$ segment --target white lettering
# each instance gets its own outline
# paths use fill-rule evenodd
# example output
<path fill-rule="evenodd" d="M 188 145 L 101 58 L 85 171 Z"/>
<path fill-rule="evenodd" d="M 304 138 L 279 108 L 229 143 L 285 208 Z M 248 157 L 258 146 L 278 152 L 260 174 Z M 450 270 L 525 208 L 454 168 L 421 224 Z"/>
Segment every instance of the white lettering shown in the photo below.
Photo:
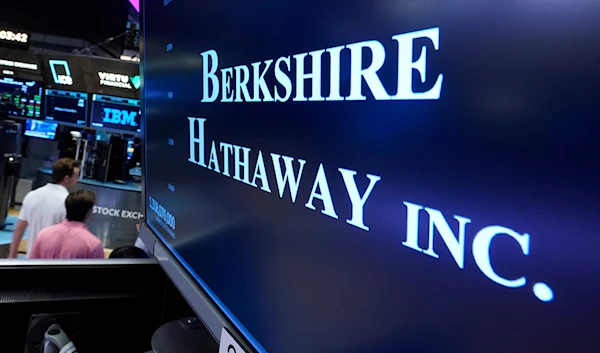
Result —
<path fill-rule="evenodd" d="M 205 161 L 204 148 L 204 124 L 207 119 L 201 118 L 188 117 L 189 123 L 190 152 L 190 156 L 187 160 L 193 163 L 197 164 L 203 167 L 206 167 Z M 194 130 L 195 132 L 195 123 L 197 120 L 199 127 L 198 137 L 195 137 Z M 199 155 L 197 160 L 196 156 L 196 145 L 200 146 L 199 147 Z"/>
<path fill-rule="evenodd" d="M 218 54 L 214 49 L 201 53 L 201 55 L 203 60 L 202 64 L 203 68 L 203 98 L 200 102 L 213 102 L 217 99 L 219 92 L 219 85 L 218 78 L 215 74 L 218 67 Z M 209 80 L 211 81 L 212 87 L 212 94 L 209 95 L 210 92 L 209 87 Z"/>
<path fill-rule="evenodd" d="M 99 79 L 100 81 L 100 85 L 102 85 L 121 88 L 132 89 L 132 86 L 129 77 L 126 75 L 112 73 L 102 72 L 98 72 Z M 73 80 L 67 76 L 63 76 L 62 80 L 69 79 Z"/>
<path fill-rule="evenodd" d="M 233 97 L 234 95 L 230 88 L 230 82 L 231 78 L 233 75 L 233 68 L 227 68 L 221 70 L 222 76 L 222 97 L 221 102 L 233 102 Z"/>
<path fill-rule="evenodd" d="M 458 223 L 458 227 L 451 226 L 440 210 L 405 201 L 406 213 L 406 238 L 401 245 L 434 258 L 441 258 L 436 251 L 435 241 L 441 239 L 459 268 L 464 270 L 467 225 L 471 223 L 471 219 L 456 215 L 452 216 Z M 490 280 L 505 287 L 514 288 L 525 286 L 527 280 L 524 276 L 514 279 L 503 277 L 494 270 L 490 257 L 490 249 L 493 239 L 499 235 L 506 235 L 516 240 L 524 255 L 529 256 L 530 236 L 501 226 L 489 226 L 482 229 L 475 235 L 472 245 L 472 254 L 478 268 Z M 267 171 L 262 151 L 258 150 L 252 181 L 250 182 L 251 148 L 229 143 L 219 142 L 220 150 L 223 154 L 224 163 L 222 174 L 230 178 L 230 155 L 233 155 L 233 179 L 257 188 L 259 179 L 261 183 L 260 190 L 271 193 Z M 381 176 L 365 174 L 369 182 L 365 189 L 361 181 L 362 196 L 355 177 L 359 172 L 350 169 L 338 168 L 343 180 L 351 205 L 351 213 L 345 223 L 366 231 L 371 230 L 365 223 L 365 206 Z M 295 168 L 294 157 L 270 153 L 280 199 L 283 199 L 288 188 L 292 204 L 296 202 L 306 160 L 297 159 L 298 168 Z M 220 173 L 217 142 L 212 141 L 209 163 L 205 165 L 204 146 L 204 127 L 206 119 L 189 117 L 190 155 L 188 161 Z M 339 219 L 330 188 L 324 165 L 320 163 L 314 179 L 311 191 L 304 206 L 316 212 L 315 198 L 322 201 L 321 213 L 334 219 Z M 144 217 L 137 212 L 99 207 L 94 207 L 93 213 L 115 217 L 132 218 Z M 428 245 L 425 250 L 419 246 L 419 218 L 422 209 L 428 214 Z M 160 215 L 164 214 L 164 222 L 174 229 L 175 219 L 162 206 L 150 204 L 150 208 Z M 196 122 L 198 122 L 198 134 L 196 134 Z"/>
<path fill-rule="evenodd" d="M 366 175 L 369 180 L 369 184 L 363 196 L 361 197 L 356 184 L 354 177 L 357 173 L 356 171 L 340 168 L 337 169 L 342 175 L 348 195 L 352 204 L 352 218 L 347 220 L 347 223 L 367 231 L 370 229 L 364 223 L 363 215 L 364 211 L 364 206 L 375 185 L 382 178 L 379 176 L 368 174 Z"/>
<path fill-rule="evenodd" d="M 362 101 L 368 99 L 362 90 L 365 82 L 374 100 L 408 100 L 439 99 L 443 81 L 443 74 L 439 74 L 432 88 L 425 92 L 414 92 L 412 76 L 413 68 L 420 75 L 422 83 L 426 83 L 427 63 L 427 46 L 420 48 L 421 52 L 416 61 L 412 62 L 414 44 L 417 39 L 426 38 L 432 42 L 435 51 L 439 51 L 439 27 L 395 35 L 385 43 L 397 42 L 398 57 L 397 61 L 388 65 L 397 65 L 398 91 L 392 98 L 378 76 L 386 61 L 386 48 L 382 42 L 375 40 L 364 41 L 287 56 L 251 63 L 252 69 L 247 65 L 240 65 L 221 69 L 221 84 L 216 73 L 219 61 L 216 51 L 212 50 L 201 53 L 203 65 L 203 103 L 215 102 L 221 90 L 221 102 L 285 102 L 289 100 L 295 88 L 296 93 L 293 101 Z M 350 67 L 349 87 L 350 91 L 347 97 L 342 96 L 342 78 L 341 67 Z M 323 55 L 326 51 L 329 55 L 329 77 L 324 77 L 322 71 Z M 129 85 L 129 77 L 121 75 L 108 74 L 107 80 L 112 80 L 114 75 L 121 85 Z M 322 83 L 329 78 L 329 94 L 325 99 L 322 94 Z M 307 97 L 305 86 L 307 80 L 311 81 L 311 95 Z M 311 70 L 306 68 L 306 59 L 309 55 L 311 59 Z M 273 76 L 271 70 L 273 70 L 276 83 L 269 84 L 267 79 Z M 295 75 L 290 75 L 292 70 L 291 57 L 295 61 Z M 349 49 L 349 55 L 341 56 L 345 48 Z M 235 89 L 231 88 L 235 79 Z M 252 91 L 252 96 L 249 91 L 249 86 Z"/>
<path fill-rule="evenodd" d="M 493 268 L 490 258 L 490 249 L 492 240 L 498 235 L 503 234 L 507 235 L 516 240 L 524 255 L 529 255 L 530 242 L 530 238 L 529 234 L 520 234 L 510 229 L 499 226 L 488 226 L 477 233 L 474 239 L 472 249 L 473 256 L 478 267 L 486 277 L 494 282 L 506 287 L 512 288 L 523 287 L 526 283 L 526 277 L 521 277 L 514 280 L 509 280 L 498 275 Z"/>
<path fill-rule="evenodd" d="M 430 29 L 393 36 L 392 38 L 398 42 L 398 93 L 391 98 L 395 100 L 426 99 L 436 100 L 440 98 L 443 76 L 439 74 L 433 87 L 429 91 L 420 93 L 414 93 L 412 86 L 412 75 L 413 69 L 417 70 L 421 78 L 422 83 L 426 83 L 426 58 L 427 54 L 426 47 L 423 47 L 419 57 L 416 62 L 412 62 L 414 40 L 418 38 L 429 38 L 433 43 L 435 50 L 439 50 L 439 28 L 432 28 Z"/>
<path fill-rule="evenodd" d="M 330 192 L 326 176 L 323 165 L 321 163 L 319 167 L 308 202 L 304 206 L 315 211 L 316 207 L 312 204 L 315 197 L 323 201 L 323 208 L 322 213 L 337 220 L 338 216 L 335 211 L 333 201 Z M 318 187 L 320 191 L 320 194 L 316 192 Z"/>
<path fill-rule="evenodd" d="M 222 174 L 228 177 L 230 177 L 231 176 L 229 172 L 229 157 L 232 153 L 233 149 L 233 145 L 228 143 L 221 142 L 220 145 L 220 149 L 223 153 L 223 158 L 224 162 L 223 167 L 223 172 Z"/>
<path fill-rule="evenodd" d="M 346 46 L 340 46 L 336 47 L 327 49 L 327 51 L 330 55 L 330 93 L 326 100 L 329 101 L 343 101 L 344 99 L 340 94 L 340 88 L 341 52 Z"/>
<path fill-rule="evenodd" d="M 38 65 L 36 64 L 31 63 L 27 63 L 16 61 L 1 59 L 0 60 L 0 66 L 5 66 L 19 68 L 27 69 L 37 71 L 38 69 Z"/>
<path fill-rule="evenodd" d="M 123 210 L 98 206 L 94 206 L 92 213 L 112 217 L 117 217 L 127 219 L 139 219 L 143 218 L 143 214 L 141 212 L 137 211 Z"/>
<path fill-rule="evenodd" d="M 282 57 L 277 60 L 275 66 L 275 76 L 277 80 L 284 88 L 285 92 L 285 96 L 280 96 L 277 87 L 275 87 L 275 101 L 286 102 L 290 97 L 292 93 L 292 84 L 289 76 L 282 71 L 280 65 L 281 62 L 285 63 L 289 72 L 290 68 L 290 57 Z"/>
<path fill-rule="evenodd" d="M 264 98 L 262 101 L 267 102 L 273 102 L 274 100 L 266 84 L 264 77 L 274 60 L 266 60 L 265 63 L 265 67 L 261 73 L 260 68 L 261 62 L 254 63 L 252 64 L 254 71 L 254 97 L 253 101 L 256 102 L 261 101 L 260 95 L 260 92 L 262 92 Z"/>
<path fill-rule="evenodd" d="M 242 65 L 235 67 L 236 83 L 236 90 L 235 95 L 236 97 L 235 102 L 252 101 L 247 86 L 250 76 L 249 70 L 247 66 Z M 243 94 L 243 99 L 241 98 Z"/>
<path fill-rule="evenodd" d="M 257 178 L 261 180 L 261 189 L 266 192 L 271 193 L 271 189 L 270 189 L 267 177 L 266 169 L 264 163 L 262 152 L 259 150 L 255 168 L 253 179 L 251 185 L 255 187 L 259 187 L 256 182 Z"/>
<path fill-rule="evenodd" d="M 437 229 L 439 233 L 458 266 L 462 269 L 464 269 L 464 245 L 466 225 L 472 221 L 466 218 L 454 215 L 454 217 L 459 223 L 459 235 L 457 239 L 441 212 L 437 210 L 429 208 L 425 208 L 425 210 L 429 215 L 429 248 L 423 253 L 438 259 L 439 255 L 434 252 L 434 238 L 435 230 Z"/>
<path fill-rule="evenodd" d="M 298 159 L 300 166 L 297 177 L 294 173 L 294 170 L 292 162 L 295 161 L 293 157 L 278 155 L 280 154 L 271 153 L 271 155 L 274 167 L 276 179 L 280 197 L 283 198 L 286 184 L 289 182 L 289 188 L 292 202 L 295 203 L 300 181 L 306 160 Z M 280 158 L 283 158 L 285 169 L 285 174 L 282 174 Z"/>
<path fill-rule="evenodd" d="M 237 146 L 238 145 L 233 145 L 234 151 L 234 179 L 250 185 L 249 176 L 249 158 L 250 148 Z M 242 160 L 240 152 L 243 149 L 244 155 L 243 160 Z M 241 169 L 243 169 L 243 179 L 239 177 L 242 173 L 241 174 Z"/>
<path fill-rule="evenodd" d="M 296 62 L 296 97 L 292 100 L 297 101 L 306 101 L 304 85 L 304 80 L 312 80 L 312 93 L 309 101 L 323 101 L 324 99 L 321 95 L 321 58 L 325 50 L 320 50 L 305 54 L 307 53 L 294 55 Z M 305 73 L 304 65 L 305 57 L 310 54 L 312 61 L 312 73 Z"/>
<path fill-rule="evenodd" d="M 402 202 L 407 208 L 407 220 L 406 237 L 406 241 L 402 242 L 403 245 L 417 251 L 421 252 L 423 251 L 418 245 L 419 223 L 419 211 L 424 207 L 419 205 L 406 202 Z"/>
<path fill-rule="evenodd" d="M 362 95 L 362 80 L 363 78 L 370 90 L 376 100 L 386 100 L 390 99 L 377 74 L 385 62 L 385 50 L 382 44 L 377 41 L 367 41 L 348 45 L 346 46 L 351 50 L 350 87 L 350 95 L 346 100 L 366 100 L 366 96 Z M 370 50 L 372 54 L 372 63 L 366 68 L 362 69 L 362 53 L 365 48 Z"/>
<path fill-rule="evenodd" d="M 208 169 L 214 170 L 215 172 L 220 173 L 220 169 L 218 159 L 216 145 L 215 147 L 215 142 L 213 139 L 212 143 L 210 155 L 209 160 Z"/>

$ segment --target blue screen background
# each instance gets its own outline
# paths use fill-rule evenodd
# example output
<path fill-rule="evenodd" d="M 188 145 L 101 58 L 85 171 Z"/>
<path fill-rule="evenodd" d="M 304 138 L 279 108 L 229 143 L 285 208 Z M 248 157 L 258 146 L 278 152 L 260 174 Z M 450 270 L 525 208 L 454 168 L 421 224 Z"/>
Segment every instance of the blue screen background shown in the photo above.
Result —
<path fill-rule="evenodd" d="M 165 232 L 151 209 L 147 209 L 147 223 L 166 240 L 242 326 L 241 330 L 261 344 L 260 351 L 291 353 L 484 353 L 586 353 L 596 351 L 600 263 L 597 259 L 600 199 L 598 84 L 600 80 L 599 3 L 579 1 L 523 2 L 350 0 L 245 2 L 239 1 L 197 2 L 176 0 L 163 7 L 163 2 L 145 2 L 144 87 L 146 193 L 177 218 L 175 237 Z M 365 87 L 367 101 L 351 102 L 202 103 L 202 52 L 213 49 L 219 53 L 219 69 L 367 40 L 385 42 L 389 63 L 398 59 L 391 36 L 433 27 L 440 28 L 440 50 L 428 47 L 427 81 L 419 86 L 418 76 L 412 75 L 418 89 L 429 90 L 439 72 L 445 77 L 439 101 L 375 101 Z M 259 149 L 263 151 L 272 193 L 267 193 L 189 162 L 189 117 L 206 118 L 205 136 L 208 149 L 212 140 L 252 147 L 251 162 Z M 437 234 L 436 259 L 405 247 L 407 220 L 405 201 L 441 210 L 455 234 L 459 226 L 453 215 L 468 217 L 464 270 L 459 268 Z M 489 281 L 478 269 L 470 252 L 475 232 L 489 225 L 501 225 L 531 236 L 531 249 L 526 257 L 510 237 L 495 238 L 490 255 L 497 272 L 508 278 L 527 277 L 527 285 L 510 289 Z M 359 190 L 367 188 L 366 172 L 381 176 L 364 210 L 369 232 L 347 225 L 351 207 L 338 167 L 356 170 Z M 280 200 L 268 153 L 277 153 L 307 160 L 295 204 L 287 192 Z M 316 212 L 305 207 L 320 162 L 324 166 L 339 220 L 321 215 L 322 203 L 315 200 Z M 539 281 L 550 285 L 555 299 L 547 304 L 534 297 L 532 286 Z M 396 87 L 396 66 L 386 64 L 378 73 L 385 87 Z M 420 246 L 427 249 L 428 221 L 422 212 L 419 223 Z M 349 82 L 348 67 L 342 66 L 342 84 Z M 329 77 L 328 65 L 322 65 L 323 77 Z"/>

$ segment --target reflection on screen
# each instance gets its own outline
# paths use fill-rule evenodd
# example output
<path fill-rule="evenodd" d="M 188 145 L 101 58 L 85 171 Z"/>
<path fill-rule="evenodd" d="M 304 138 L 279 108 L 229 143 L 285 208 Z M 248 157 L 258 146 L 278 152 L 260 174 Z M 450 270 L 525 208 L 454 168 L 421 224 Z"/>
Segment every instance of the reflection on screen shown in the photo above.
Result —
<path fill-rule="evenodd" d="M 6 77 L 0 77 L 0 96 L 4 102 L 8 105 L 8 113 L 17 116 L 39 118 L 41 115 L 41 109 L 43 89 L 41 82 L 24 80 Z"/>

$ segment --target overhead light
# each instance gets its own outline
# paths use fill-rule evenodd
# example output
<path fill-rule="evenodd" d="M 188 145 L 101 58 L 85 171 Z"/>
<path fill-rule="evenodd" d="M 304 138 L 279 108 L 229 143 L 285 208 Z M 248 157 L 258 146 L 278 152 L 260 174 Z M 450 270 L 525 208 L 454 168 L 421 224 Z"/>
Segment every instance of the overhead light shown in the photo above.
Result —
<path fill-rule="evenodd" d="M 130 61 L 139 62 L 140 60 L 140 58 L 138 57 L 133 57 L 125 55 L 121 55 L 120 58 L 121 60 Z"/>

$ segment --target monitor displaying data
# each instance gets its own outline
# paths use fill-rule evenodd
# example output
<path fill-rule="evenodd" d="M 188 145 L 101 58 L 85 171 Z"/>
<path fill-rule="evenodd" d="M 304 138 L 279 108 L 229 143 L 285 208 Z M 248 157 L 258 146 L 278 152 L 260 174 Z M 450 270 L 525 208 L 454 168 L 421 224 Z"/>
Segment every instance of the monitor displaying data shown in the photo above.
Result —
<path fill-rule="evenodd" d="M 81 126 L 85 127 L 87 125 L 88 105 L 88 93 L 48 89 L 45 92 L 45 119 L 48 121 L 52 121 L 66 125 L 77 126 Z"/>
<path fill-rule="evenodd" d="M 25 117 L 40 118 L 42 113 L 41 114 L 43 91 L 43 86 L 42 82 L 8 77 L 0 77 L 0 96 L 2 100 L 7 106 L 8 114 L 16 116 Z"/>
<path fill-rule="evenodd" d="M 137 133 L 141 132 L 140 113 L 140 100 L 96 94 L 92 94 L 92 106 L 90 127 L 95 128 L 101 128 L 109 130 L 124 131 L 124 132 Z"/>
<path fill-rule="evenodd" d="M 142 6 L 144 37 L 143 68 L 146 222 L 165 251 L 157 256 L 165 268 L 187 276 L 231 325 L 233 335 L 262 353 L 588 353 L 598 351 L 600 247 L 600 50 L 598 45 L 600 1 L 460 1 L 268 0 L 259 2 L 207 1 L 146 1 Z M 193 304 L 195 292 L 183 290 Z M 168 255 L 183 269 L 172 268 Z"/>
<path fill-rule="evenodd" d="M 25 123 L 25 136 L 51 140 L 55 139 L 58 124 L 54 123 L 37 120 L 28 119 Z"/>

